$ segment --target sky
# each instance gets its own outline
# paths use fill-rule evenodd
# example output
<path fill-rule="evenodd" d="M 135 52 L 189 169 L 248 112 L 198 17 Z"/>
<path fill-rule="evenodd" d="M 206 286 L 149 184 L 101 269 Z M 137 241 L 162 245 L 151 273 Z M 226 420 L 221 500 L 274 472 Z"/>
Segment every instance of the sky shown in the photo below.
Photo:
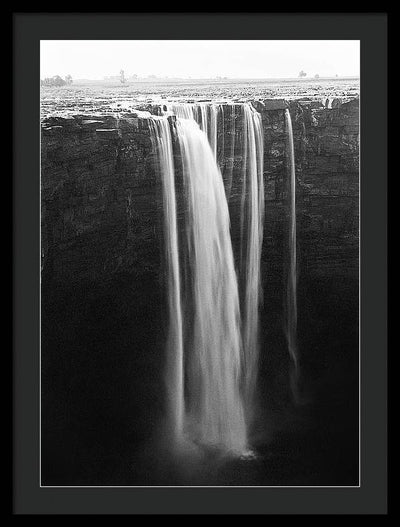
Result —
<path fill-rule="evenodd" d="M 359 41 L 355 40 L 228 40 L 157 40 L 66 40 L 41 40 L 40 66 L 41 78 L 57 75 L 64 77 L 69 74 L 75 79 L 102 79 L 106 76 L 118 75 L 122 68 L 127 78 L 135 74 L 142 78 L 154 74 L 159 77 L 212 78 L 219 76 L 233 78 L 289 78 L 298 77 L 300 70 L 306 72 L 308 78 L 318 74 L 322 77 L 345 76 L 359 76 Z"/>

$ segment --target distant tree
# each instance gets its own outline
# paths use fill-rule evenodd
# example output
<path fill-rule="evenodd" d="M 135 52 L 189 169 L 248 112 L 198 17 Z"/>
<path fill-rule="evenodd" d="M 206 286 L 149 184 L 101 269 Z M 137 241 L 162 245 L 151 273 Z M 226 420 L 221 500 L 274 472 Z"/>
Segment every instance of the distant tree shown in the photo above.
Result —
<path fill-rule="evenodd" d="M 57 86 L 62 86 L 66 84 L 66 81 L 62 79 L 59 75 L 55 75 L 57 76 L 52 77 L 52 85 Z"/>
<path fill-rule="evenodd" d="M 45 79 L 41 81 L 41 85 L 55 87 L 63 86 L 67 84 L 67 82 L 58 75 L 57 75 L 50 78 L 45 78 Z"/>
<path fill-rule="evenodd" d="M 319 79 L 319 74 L 315 74 L 314 78 L 317 79 Z"/>
<path fill-rule="evenodd" d="M 302 70 L 298 73 L 300 74 L 297 76 L 301 77 L 299 78 L 306 77 L 307 73 Z"/>
<path fill-rule="evenodd" d="M 124 71 L 122 68 L 120 71 L 120 81 L 121 83 L 125 83 L 126 81 Z"/>
<path fill-rule="evenodd" d="M 65 77 L 65 81 L 67 85 L 71 85 L 73 82 L 72 76 L 69 74 Z"/>

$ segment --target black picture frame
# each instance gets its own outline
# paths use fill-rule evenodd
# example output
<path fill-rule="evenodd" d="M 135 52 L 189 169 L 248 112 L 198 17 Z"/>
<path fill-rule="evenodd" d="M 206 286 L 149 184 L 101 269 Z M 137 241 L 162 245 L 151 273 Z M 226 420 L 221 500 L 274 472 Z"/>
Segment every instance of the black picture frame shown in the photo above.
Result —
<path fill-rule="evenodd" d="M 387 510 L 387 264 L 387 16 L 383 14 L 311 14 L 248 13 L 192 14 L 177 13 L 161 14 L 129 13 L 61 14 L 18 13 L 13 16 L 14 116 L 13 180 L 14 184 L 14 347 L 13 351 L 14 381 L 14 513 L 19 514 L 331 514 L 385 514 Z M 41 39 L 268 39 L 355 39 L 361 41 L 361 230 L 360 253 L 361 279 L 360 293 L 361 419 L 361 485 L 349 488 L 234 488 L 120 488 L 116 487 L 82 488 L 48 488 L 39 486 L 39 402 L 40 334 L 39 301 L 40 254 L 39 245 L 40 207 L 39 45 Z"/>

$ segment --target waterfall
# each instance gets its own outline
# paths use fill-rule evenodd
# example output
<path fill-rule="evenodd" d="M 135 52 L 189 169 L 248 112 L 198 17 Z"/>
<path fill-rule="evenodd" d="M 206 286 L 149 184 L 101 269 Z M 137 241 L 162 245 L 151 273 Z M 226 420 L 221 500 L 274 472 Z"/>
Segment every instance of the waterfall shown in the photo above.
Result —
<path fill-rule="evenodd" d="M 180 443 L 183 438 L 184 416 L 184 408 L 183 335 L 179 259 L 175 187 L 175 174 L 169 121 L 165 118 L 153 118 L 149 120 L 153 147 L 156 153 L 162 182 L 164 218 L 165 254 L 167 282 L 168 314 L 169 321 L 167 343 L 167 379 L 170 425 L 176 441 Z"/>
<path fill-rule="evenodd" d="M 235 153 L 235 148 L 236 126 L 235 120 L 236 118 L 236 105 L 233 104 L 229 105 L 230 111 L 230 123 L 231 127 L 227 128 L 227 132 L 229 135 L 228 148 L 228 152 L 230 159 L 228 170 L 225 170 L 227 179 L 227 183 L 226 190 L 228 200 L 230 199 L 232 187 L 233 177 L 233 164 Z"/>
<path fill-rule="evenodd" d="M 243 340 L 245 353 L 244 382 L 244 389 L 247 412 L 250 415 L 253 406 L 258 367 L 259 343 L 259 305 L 262 297 L 260 264 L 263 236 L 264 214 L 263 154 L 263 139 L 261 117 L 250 105 L 244 104 L 242 108 L 243 114 L 243 154 L 242 175 L 243 181 L 241 205 L 241 244 L 240 275 L 244 283 L 242 307 L 243 317 Z"/>
<path fill-rule="evenodd" d="M 242 120 L 242 144 L 238 146 L 238 151 L 243 150 L 241 178 L 243 182 L 241 201 L 241 234 L 240 261 L 238 267 L 239 276 L 241 283 L 240 303 L 242 315 L 242 335 L 244 352 L 243 357 L 243 391 L 246 408 L 247 421 L 251 422 L 251 416 L 254 405 L 254 399 L 258 368 L 259 346 L 259 306 L 262 299 L 261 276 L 260 270 L 264 220 L 263 145 L 263 134 L 261 116 L 249 103 L 229 104 L 231 108 L 230 123 L 230 154 L 233 159 L 235 152 L 236 127 L 235 118 L 238 113 Z M 225 131 L 223 106 L 218 104 L 195 103 L 197 104 L 174 105 L 172 109 L 178 116 L 195 119 L 207 136 L 215 157 L 217 152 L 217 136 L 218 114 L 222 116 L 221 128 Z M 233 172 L 233 166 L 229 166 L 226 193 L 229 200 L 232 186 Z M 225 146 L 223 141 L 221 148 Z"/>
<path fill-rule="evenodd" d="M 177 128 L 183 164 L 184 182 L 187 189 L 187 247 L 190 265 L 192 310 L 190 324 L 192 328 L 189 348 L 189 378 L 188 411 L 194 437 L 202 443 L 223 448 L 231 452 L 242 453 L 247 449 L 247 433 L 242 398 L 240 390 L 240 379 L 242 368 L 242 353 L 238 288 L 229 229 L 229 213 L 222 178 L 206 136 L 194 120 L 177 119 Z M 190 305 L 183 311 L 188 314 Z"/>
<path fill-rule="evenodd" d="M 298 396 L 298 381 L 299 369 L 298 358 L 297 335 L 297 266 L 296 243 L 296 182 L 293 133 L 290 112 L 287 108 L 285 111 L 285 118 L 287 133 L 289 170 L 289 265 L 287 283 L 286 312 L 286 325 L 285 329 L 288 346 L 288 350 L 292 361 L 291 382 L 291 387 L 294 398 L 297 402 Z"/>
<path fill-rule="evenodd" d="M 221 109 L 221 106 L 216 104 L 208 104 L 200 102 L 198 103 L 193 103 L 171 104 L 167 105 L 168 110 L 179 118 L 194 119 L 198 124 L 200 128 L 206 135 L 208 139 L 215 159 L 217 155 L 217 137 L 218 115 Z"/>
<path fill-rule="evenodd" d="M 232 182 L 232 166 L 229 167 L 230 173 L 229 189 L 225 190 L 221 172 L 217 164 L 218 121 L 223 129 L 224 114 L 222 105 L 197 103 L 167 105 L 167 113 L 176 115 L 175 131 L 180 150 L 184 195 L 184 219 L 185 235 L 178 246 L 172 141 L 167 117 L 153 118 L 151 128 L 157 150 L 163 184 L 164 224 L 167 262 L 170 330 L 167 347 L 168 366 L 167 370 L 171 424 L 177 428 L 177 437 L 186 437 L 192 441 L 241 455 L 248 452 L 248 427 L 251 421 L 258 367 L 259 343 L 259 306 L 261 299 L 260 263 L 263 234 L 264 200 L 263 171 L 263 141 L 261 117 L 250 104 L 232 105 L 232 125 L 228 150 L 232 156 L 235 151 L 235 119 L 241 110 L 242 125 L 242 160 L 241 257 L 235 268 L 230 231 L 230 220 L 227 200 Z M 236 268 L 242 284 L 240 295 Z"/>

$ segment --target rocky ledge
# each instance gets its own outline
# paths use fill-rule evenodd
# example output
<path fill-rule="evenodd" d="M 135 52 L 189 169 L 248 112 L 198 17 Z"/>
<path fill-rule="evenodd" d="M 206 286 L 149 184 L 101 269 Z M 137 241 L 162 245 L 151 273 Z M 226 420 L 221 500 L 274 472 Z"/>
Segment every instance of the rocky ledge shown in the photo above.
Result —
<path fill-rule="evenodd" d="M 149 103 L 135 110 L 107 113 L 52 116 L 42 120 L 41 161 L 42 209 L 42 273 L 46 283 L 62 287 L 87 280 L 96 281 L 110 280 L 117 272 L 131 273 L 139 282 L 144 275 L 159 279 L 160 263 L 162 204 L 160 175 L 156 172 L 146 110 L 154 114 L 154 107 Z M 289 108 L 293 124 L 297 185 L 297 207 L 299 266 L 310 279 L 314 276 L 350 275 L 356 278 L 358 271 L 359 120 L 359 102 L 357 98 L 343 103 L 338 99 L 328 101 L 269 99 L 252 103 L 261 114 L 264 132 L 264 173 L 266 208 L 263 259 L 264 272 L 271 278 L 278 280 L 283 268 L 287 228 L 287 183 L 286 134 L 284 112 Z M 233 167 L 233 182 L 229 205 L 231 211 L 233 239 L 239 209 L 240 181 L 235 176 L 234 166 L 239 166 L 242 152 L 237 147 L 233 153 L 226 148 L 217 153 L 224 177 L 226 167 Z M 218 129 L 219 135 L 229 133 L 231 116 L 227 104 L 223 128 Z M 235 129 L 240 130 L 239 121 Z"/>

